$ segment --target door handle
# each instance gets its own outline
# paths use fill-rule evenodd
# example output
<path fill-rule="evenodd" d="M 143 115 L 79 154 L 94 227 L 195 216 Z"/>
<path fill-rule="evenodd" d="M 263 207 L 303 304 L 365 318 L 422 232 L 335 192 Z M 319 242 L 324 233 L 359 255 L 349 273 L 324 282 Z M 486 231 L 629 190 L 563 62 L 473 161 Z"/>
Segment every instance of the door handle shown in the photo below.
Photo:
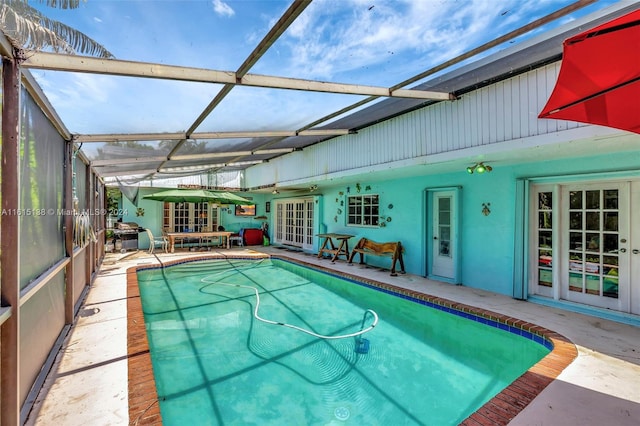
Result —
<path fill-rule="evenodd" d="M 632 252 L 633 254 L 637 254 L 640 253 L 640 250 L 636 249 L 633 249 Z"/>
<path fill-rule="evenodd" d="M 433 239 L 436 240 L 439 238 L 434 236 Z"/>
<path fill-rule="evenodd" d="M 618 251 L 621 253 L 626 253 L 627 249 L 626 251 L 626 248 L 620 248 Z"/>

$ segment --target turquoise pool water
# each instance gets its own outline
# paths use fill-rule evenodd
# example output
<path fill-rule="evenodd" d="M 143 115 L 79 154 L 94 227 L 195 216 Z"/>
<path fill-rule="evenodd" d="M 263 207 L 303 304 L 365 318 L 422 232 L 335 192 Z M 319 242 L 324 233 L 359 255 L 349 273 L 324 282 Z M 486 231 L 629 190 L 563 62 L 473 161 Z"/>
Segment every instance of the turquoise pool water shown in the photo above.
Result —
<path fill-rule="evenodd" d="M 471 414 L 549 352 L 545 344 L 410 300 L 282 260 L 229 260 L 188 262 L 166 268 L 138 271 L 138 277 L 163 425 L 455 425 Z M 260 302 L 257 316 L 326 336 L 352 334 L 372 324 L 373 315 L 364 316 L 367 309 L 375 311 L 380 318 L 375 328 L 358 338 L 324 339 L 293 328 L 263 322 L 254 317 L 257 297 L 249 286 L 258 288 Z"/>

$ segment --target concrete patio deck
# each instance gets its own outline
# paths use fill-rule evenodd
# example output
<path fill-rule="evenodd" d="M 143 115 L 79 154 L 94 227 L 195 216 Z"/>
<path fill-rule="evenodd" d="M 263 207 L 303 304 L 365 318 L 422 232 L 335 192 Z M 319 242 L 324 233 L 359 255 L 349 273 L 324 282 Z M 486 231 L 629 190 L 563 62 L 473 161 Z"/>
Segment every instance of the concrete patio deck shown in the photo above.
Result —
<path fill-rule="evenodd" d="M 373 280 L 436 296 L 520 319 L 557 332 L 571 340 L 578 350 L 578 357 L 525 408 L 511 421 L 510 425 L 614 425 L 619 426 L 640 424 L 640 327 L 625 324 L 522 301 L 476 289 L 433 281 L 414 275 L 389 276 L 388 271 L 356 265 L 350 266 L 344 261 L 331 262 L 312 255 L 269 247 L 250 247 L 218 251 L 223 255 L 235 254 L 247 256 L 265 253 L 296 259 Z M 115 425 L 136 424 L 136 419 L 129 419 L 128 400 L 127 303 L 127 269 L 132 266 L 153 264 L 204 255 L 210 255 L 215 252 L 160 254 L 156 257 L 141 251 L 127 254 L 108 254 L 69 333 L 26 422 L 30 425 Z"/>

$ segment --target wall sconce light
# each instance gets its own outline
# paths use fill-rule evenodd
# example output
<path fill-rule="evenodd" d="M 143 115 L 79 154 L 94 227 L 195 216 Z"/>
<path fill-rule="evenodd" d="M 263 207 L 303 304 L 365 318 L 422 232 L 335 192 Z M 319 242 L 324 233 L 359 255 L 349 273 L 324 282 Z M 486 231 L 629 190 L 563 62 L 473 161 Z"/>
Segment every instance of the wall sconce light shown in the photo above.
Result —
<path fill-rule="evenodd" d="M 472 174 L 475 172 L 481 174 L 486 172 L 490 172 L 492 171 L 492 167 L 490 165 L 486 165 L 482 162 L 478 163 L 475 164 L 475 165 L 467 167 L 466 171 L 468 172 L 466 173 Z"/>
<path fill-rule="evenodd" d="M 313 185 L 309 188 L 310 192 L 313 192 L 318 189 L 318 186 L 317 185 Z"/>
<path fill-rule="evenodd" d="M 275 188 L 272 192 L 273 195 L 275 195 L 279 194 L 279 191 L 276 189 Z"/>

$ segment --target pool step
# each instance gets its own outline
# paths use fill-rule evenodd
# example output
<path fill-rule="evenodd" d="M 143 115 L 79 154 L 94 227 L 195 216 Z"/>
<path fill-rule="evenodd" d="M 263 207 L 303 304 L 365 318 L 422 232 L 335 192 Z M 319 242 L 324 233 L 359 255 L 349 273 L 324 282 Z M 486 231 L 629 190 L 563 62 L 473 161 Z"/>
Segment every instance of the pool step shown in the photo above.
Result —
<path fill-rule="evenodd" d="M 194 262 L 184 263 L 168 267 L 167 270 L 173 273 L 211 273 L 229 271 L 236 269 L 244 269 L 258 266 L 257 261 L 247 260 L 242 260 L 238 261 L 220 261 Z"/>

